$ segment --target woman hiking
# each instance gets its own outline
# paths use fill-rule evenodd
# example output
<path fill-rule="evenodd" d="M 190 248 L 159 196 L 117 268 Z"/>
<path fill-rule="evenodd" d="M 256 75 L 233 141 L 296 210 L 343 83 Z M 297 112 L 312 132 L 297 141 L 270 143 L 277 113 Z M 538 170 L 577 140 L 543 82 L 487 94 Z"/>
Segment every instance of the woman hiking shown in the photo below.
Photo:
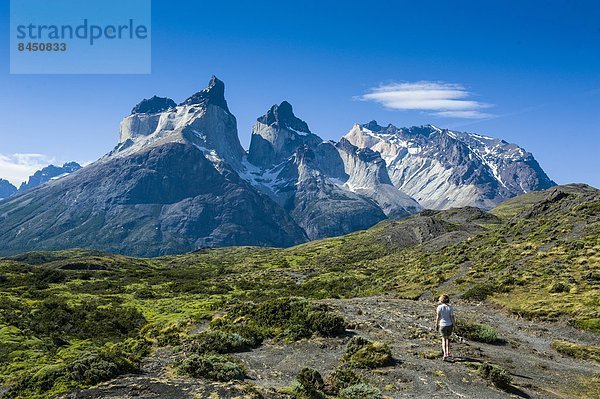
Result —
<path fill-rule="evenodd" d="M 450 337 L 452 333 L 455 323 L 453 307 L 449 305 L 450 300 L 448 295 L 444 294 L 439 297 L 437 309 L 436 310 L 436 328 L 440 333 L 442 337 L 443 359 L 444 360 L 451 356 L 449 345 Z"/>

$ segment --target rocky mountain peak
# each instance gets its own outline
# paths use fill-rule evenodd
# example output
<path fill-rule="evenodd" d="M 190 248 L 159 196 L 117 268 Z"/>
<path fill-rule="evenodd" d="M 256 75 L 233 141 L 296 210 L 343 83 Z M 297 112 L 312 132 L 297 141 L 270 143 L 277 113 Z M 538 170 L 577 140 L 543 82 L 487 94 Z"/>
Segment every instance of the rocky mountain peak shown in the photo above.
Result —
<path fill-rule="evenodd" d="M 0 179 L 0 200 L 7 198 L 14 194 L 17 190 L 17 188 L 8 181 L 4 179 Z"/>
<path fill-rule="evenodd" d="M 206 88 L 196 93 L 184 101 L 179 105 L 193 105 L 195 104 L 206 105 L 210 104 L 218 106 L 229 112 L 228 106 L 224 96 L 225 86 L 223 82 L 213 75 L 210 80 Z"/>
<path fill-rule="evenodd" d="M 139 103 L 132 109 L 131 114 L 144 114 L 159 113 L 176 107 L 176 103 L 172 99 L 164 97 L 158 97 L 156 95 L 149 99 L 144 99 Z"/>
<path fill-rule="evenodd" d="M 271 126 L 275 125 L 278 127 L 290 129 L 303 133 L 311 133 L 309 128 L 306 122 L 296 117 L 294 114 L 292 105 L 288 101 L 284 101 L 278 105 L 273 105 L 267 113 L 256 120 L 259 122 Z"/>
<path fill-rule="evenodd" d="M 382 126 L 378 125 L 377 121 L 373 120 L 361 126 L 373 132 L 378 132 L 382 130 L 383 128 Z"/>
<path fill-rule="evenodd" d="M 272 106 L 265 115 L 258 118 L 252 132 L 252 136 L 248 156 L 249 162 L 257 166 L 265 167 L 275 165 L 284 161 L 294 154 L 297 149 L 305 145 L 314 148 L 322 142 L 321 138 L 310 132 L 307 123 L 294 115 L 292 105 L 285 100 L 281 104 Z"/>

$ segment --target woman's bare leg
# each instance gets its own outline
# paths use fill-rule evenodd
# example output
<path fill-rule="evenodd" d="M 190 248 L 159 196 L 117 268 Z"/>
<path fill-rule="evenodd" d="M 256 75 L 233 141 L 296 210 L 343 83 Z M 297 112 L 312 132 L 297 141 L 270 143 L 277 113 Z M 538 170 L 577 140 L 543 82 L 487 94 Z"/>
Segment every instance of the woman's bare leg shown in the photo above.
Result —
<path fill-rule="evenodd" d="M 444 337 L 442 337 L 442 345 L 443 353 L 443 357 L 445 357 L 447 356 L 446 343 L 447 339 Z"/>

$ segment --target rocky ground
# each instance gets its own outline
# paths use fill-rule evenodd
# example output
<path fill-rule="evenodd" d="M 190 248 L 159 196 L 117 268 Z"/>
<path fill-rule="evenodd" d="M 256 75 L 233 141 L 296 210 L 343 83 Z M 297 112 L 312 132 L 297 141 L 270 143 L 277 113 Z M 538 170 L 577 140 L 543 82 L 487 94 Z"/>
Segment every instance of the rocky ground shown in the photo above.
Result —
<path fill-rule="evenodd" d="M 363 377 L 376 386 L 389 398 L 485 398 L 489 399 L 515 397 L 548 399 L 579 397 L 600 398 L 600 392 L 594 391 L 589 381 L 600 376 L 600 364 L 590 361 L 582 361 L 562 356 L 550 348 L 552 340 L 566 340 L 587 345 L 600 346 L 598 335 L 580 331 L 561 323 L 534 322 L 513 317 L 488 305 L 457 304 L 456 311 L 458 320 L 468 319 L 495 326 L 504 344 L 490 345 L 464 340 L 458 333 L 451 349 L 455 357 L 446 363 L 437 355 L 439 338 L 433 329 L 434 302 L 426 301 L 414 301 L 383 297 L 369 297 L 344 300 L 336 299 L 324 301 L 343 315 L 348 323 L 347 336 L 339 338 L 314 338 L 288 344 L 268 341 L 257 349 L 236 355 L 248 368 L 248 379 L 244 382 L 218 383 L 181 377 L 175 374 L 172 366 L 178 359 L 171 348 L 158 349 L 144 364 L 142 374 L 128 375 L 92 388 L 65 395 L 61 399 L 124 398 L 282 398 L 291 397 L 280 389 L 289 386 L 299 370 L 306 366 L 315 368 L 325 375 L 337 365 L 351 336 L 360 335 L 370 339 L 384 341 L 391 346 L 395 361 L 393 366 L 361 372 Z M 499 390 L 480 377 L 474 369 L 475 364 L 486 361 L 501 365 L 509 370 L 513 378 L 513 387 L 507 392 Z"/>

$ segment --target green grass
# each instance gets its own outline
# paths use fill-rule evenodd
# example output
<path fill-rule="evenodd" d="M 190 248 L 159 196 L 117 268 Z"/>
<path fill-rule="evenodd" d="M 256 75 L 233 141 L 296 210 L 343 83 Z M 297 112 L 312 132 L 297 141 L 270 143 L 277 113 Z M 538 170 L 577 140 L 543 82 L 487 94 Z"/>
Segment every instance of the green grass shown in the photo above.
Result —
<path fill-rule="evenodd" d="M 600 347 L 596 347 L 583 345 L 575 343 L 563 341 L 556 341 L 556 340 L 552 342 L 551 347 L 558 352 L 564 355 L 572 357 L 577 359 L 588 360 L 593 360 L 600 363 Z"/>
<path fill-rule="evenodd" d="M 415 219 L 383 222 L 366 231 L 308 243 L 287 249 L 241 247 L 209 249 L 202 252 L 149 259 L 141 259 L 77 249 L 53 252 L 36 252 L 0 259 L 0 385 L 16 387 L 35 374 L 38 381 L 55 380 L 49 389 L 42 382 L 23 388 L 31 398 L 43 398 L 88 384 L 84 381 L 64 378 L 59 371 L 89 353 L 98 353 L 113 345 L 185 345 L 188 331 L 200 322 L 219 314 L 211 323 L 211 329 L 222 333 L 211 342 L 236 347 L 237 336 L 242 337 L 245 345 L 258 345 L 266 336 L 289 340 L 316 335 L 336 335 L 343 329 L 343 320 L 313 304 L 313 300 L 390 293 L 400 298 L 417 298 L 425 293 L 438 292 L 440 284 L 446 283 L 442 291 L 466 301 L 488 301 L 523 317 L 550 321 L 565 320 L 578 328 L 600 333 L 600 203 L 600 195 L 587 189 L 568 188 L 570 195 L 560 202 L 547 205 L 532 217 L 522 216 L 540 204 L 543 194 L 534 193 L 511 200 L 492 211 L 501 221 L 473 222 L 481 227 L 467 240 L 447 243 L 441 247 L 430 247 L 426 244 L 406 247 L 387 240 Z M 496 337 L 495 331 L 478 327 L 474 334 L 487 342 Z M 460 229 L 460 222 L 447 222 L 441 212 L 440 223 L 452 230 Z M 128 349 L 123 352 L 135 364 L 136 350 Z"/>

